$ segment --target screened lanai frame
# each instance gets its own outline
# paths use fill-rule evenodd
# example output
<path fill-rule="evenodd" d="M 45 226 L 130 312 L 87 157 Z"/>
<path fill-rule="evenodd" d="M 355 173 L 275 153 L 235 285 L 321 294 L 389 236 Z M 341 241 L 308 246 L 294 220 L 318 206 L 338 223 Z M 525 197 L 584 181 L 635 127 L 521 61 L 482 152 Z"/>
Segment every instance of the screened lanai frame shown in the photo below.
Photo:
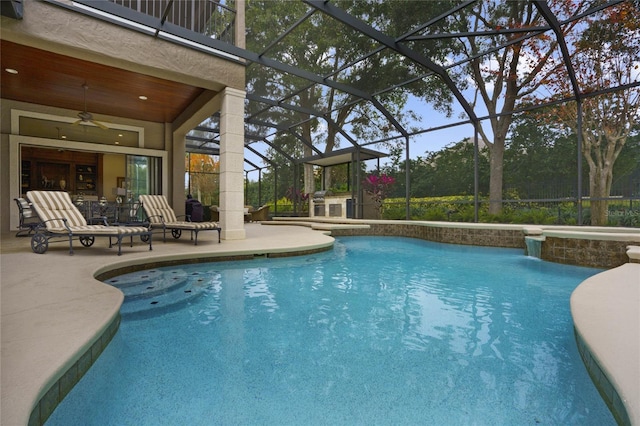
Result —
<path fill-rule="evenodd" d="M 590 8 L 571 16 L 554 13 L 546 1 L 530 0 L 524 1 L 538 12 L 542 20 L 540 24 L 526 28 L 482 28 L 467 34 L 447 33 L 430 34 L 429 30 L 434 25 L 477 3 L 473 1 L 453 2 L 450 8 L 424 22 L 416 22 L 414 27 L 405 33 L 395 37 L 381 32 L 341 7 L 351 2 L 306 0 L 299 2 L 307 7 L 297 20 L 286 23 L 277 36 L 267 41 L 260 51 L 253 52 L 178 26 L 110 3 L 81 0 L 82 3 L 117 16 L 122 19 L 156 29 L 154 36 L 193 47 L 202 46 L 203 50 L 213 55 L 236 57 L 245 62 L 250 72 L 253 67 L 271 70 L 294 79 L 296 84 L 277 96 L 247 87 L 245 118 L 245 147 L 271 168 L 275 165 L 263 153 L 259 146 L 268 146 L 295 164 L 303 162 L 304 156 L 294 158 L 290 153 L 281 151 L 273 141 L 281 135 L 291 135 L 317 157 L 325 156 L 318 141 L 305 137 L 302 127 L 311 122 L 336 129 L 340 142 L 357 149 L 387 143 L 404 143 L 405 159 L 409 162 L 410 139 L 415 136 L 461 125 L 471 125 L 474 130 L 474 200 L 475 220 L 478 220 L 479 200 L 478 167 L 479 143 L 479 127 L 483 121 L 499 115 L 485 114 L 479 115 L 451 78 L 450 71 L 456 67 L 465 66 L 465 61 L 444 63 L 422 55 L 411 47 L 422 40 L 509 35 L 512 40 L 476 54 L 476 58 L 505 49 L 509 45 L 544 33 L 556 39 L 559 59 L 562 63 L 572 92 L 570 96 L 515 110 L 510 114 L 518 114 L 528 110 L 566 102 L 576 102 L 578 106 L 578 129 L 581 125 L 581 105 L 583 100 L 610 92 L 627 90 L 639 86 L 639 80 L 625 85 L 584 90 L 572 64 L 567 44 L 563 35 L 563 27 L 588 18 L 623 2 L 623 0 L 592 2 Z M 344 31 L 360 40 L 366 40 L 371 47 L 350 63 L 340 65 L 336 71 L 320 74 L 296 64 L 290 64 L 279 49 L 287 44 L 287 37 L 295 36 L 299 28 L 308 24 L 312 20 L 324 20 L 337 31 Z M 415 129 L 400 122 L 384 102 L 385 96 L 419 81 L 435 77 L 444 83 L 467 118 L 444 125 Z M 357 82 L 342 82 L 339 77 L 356 65 L 379 55 L 400 56 L 412 67 L 421 71 L 402 81 L 397 81 L 387 87 L 367 88 Z M 331 119 L 331 114 L 354 105 L 366 105 L 374 113 L 386 119 L 390 127 L 384 136 L 374 140 L 361 141 L 351 133 L 352 129 L 340 125 Z M 342 96 L 343 103 L 331 110 L 322 110 L 300 105 L 300 96 L 315 87 L 334 91 Z M 219 128 L 202 126 L 189 136 L 187 148 L 216 154 L 219 150 Z M 576 178 L 577 187 L 578 223 L 582 224 L 582 147 L 581 132 L 577 131 L 576 151 L 578 170 Z M 408 167 L 406 167 L 406 218 L 409 220 L 411 181 Z M 165 17 L 177 2 L 167 0 Z M 303 114 L 305 119 L 291 120 L 293 114 Z M 248 162 L 252 170 L 262 170 L 261 166 Z M 197 131 L 211 133 L 212 137 L 198 136 Z M 252 13 L 250 1 L 246 14 Z M 119 21 L 112 21 L 119 25 L 124 25 Z"/>

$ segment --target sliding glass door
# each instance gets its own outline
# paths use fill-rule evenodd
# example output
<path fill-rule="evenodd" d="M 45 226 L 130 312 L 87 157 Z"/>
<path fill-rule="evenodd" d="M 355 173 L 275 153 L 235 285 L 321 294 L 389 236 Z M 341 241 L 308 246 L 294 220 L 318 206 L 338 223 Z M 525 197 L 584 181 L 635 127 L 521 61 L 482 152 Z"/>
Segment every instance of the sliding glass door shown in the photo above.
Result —
<path fill-rule="evenodd" d="M 162 175 L 161 158 L 157 157 L 130 155 L 126 155 L 126 187 L 129 192 L 132 199 L 137 200 L 139 195 L 148 194 L 162 194 Z"/>

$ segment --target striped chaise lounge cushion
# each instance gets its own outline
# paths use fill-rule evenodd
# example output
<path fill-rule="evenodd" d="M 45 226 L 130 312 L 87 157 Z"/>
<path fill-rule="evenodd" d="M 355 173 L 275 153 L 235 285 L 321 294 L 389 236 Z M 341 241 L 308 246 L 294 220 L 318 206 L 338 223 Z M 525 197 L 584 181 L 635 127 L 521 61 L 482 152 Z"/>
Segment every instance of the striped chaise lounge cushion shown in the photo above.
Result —
<path fill-rule="evenodd" d="M 150 223 L 152 227 L 157 227 L 162 226 L 166 233 L 166 229 L 187 230 L 191 231 L 195 233 L 195 243 L 197 246 L 197 235 L 199 231 L 206 230 L 216 230 L 220 233 L 221 229 L 216 222 L 194 222 L 179 220 L 174 211 L 169 204 L 167 198 L 163 195 L 140 195 L 139 199 Z"/>
<path fill-rule="evenodd" d="M 68 193 L 63 191 L 30 191 L 26 194 L 34 209 L 45 226 L 47 232 L 54 234 L 63 234 L 71 236 L 103 236 L 116 237 L 120 246 L 122 238 L 126 236 L 143 235 L 151 236 L 149 229 L 143 226 L 117 226 L 89 225 L 85 218 L 73 203 Z"/>

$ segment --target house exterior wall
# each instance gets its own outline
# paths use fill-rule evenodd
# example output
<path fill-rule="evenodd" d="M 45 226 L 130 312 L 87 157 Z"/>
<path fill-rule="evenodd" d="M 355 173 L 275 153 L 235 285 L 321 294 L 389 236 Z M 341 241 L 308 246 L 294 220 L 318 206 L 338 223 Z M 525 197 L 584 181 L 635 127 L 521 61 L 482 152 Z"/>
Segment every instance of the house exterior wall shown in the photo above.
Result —
<path fill-rule="evenodd" d="M 244 93 L 245 69 L 243 64 L 217 57 L 213 55 L 118 26 L 47 2 L 30 1 L 24 3 L 24 16 L 21 21 L 0 16 L 0 38 L 20 44 L 151 76 L 204 88 L 206 96 L 213 97 L 230 87 Z M 116 117 L 111 121 L 145 128 L 144 148 L 162 151 L 168 158 L 168 167 L 163 170 L 170 188 L 162 188 L 180 215 L 185 203 L 174 201 L 183 198 L 184 178 L 184 147 L 185 123 L 191 123 L 197 119 L 201 120 L 219 111 L 220 103 L 203 102 L 190 107 L 172 123 L 152 123 Z M 17 109 L 40 112 L 60 116 L 73 116 L 78 112 L 2 99 L 0 134 L 0 232 L 5 233 L 12 230 L 10 217 L 15 209 L 9 175 L 11 169 L 17 174 L 17 166 L 12 164 L 9 139 L 11 132 L 11 109 Z M 238 34 L 244 34 L 244 12 L 242 7 L 237 14 L 242 28 L 237 28 Z M 230 113 L 243 115 L 243 102 L 232 107 L 242 109 Z M 55 141 L 63 146 L 63 141 Z M 244 37 L 240 41 L 244 46 Z"/>
<path fill-rule="evenodd" d="M 233 87 L 244 91 L 244 65 L 239 64 L 141 33 L 43 2 L 25 2 L 24 19 L 18 20 L 2 17 L 0 21 L 0 38 L 22 44 L 49 51 L 152 76 L 217 91 L 225 87 Z"/>

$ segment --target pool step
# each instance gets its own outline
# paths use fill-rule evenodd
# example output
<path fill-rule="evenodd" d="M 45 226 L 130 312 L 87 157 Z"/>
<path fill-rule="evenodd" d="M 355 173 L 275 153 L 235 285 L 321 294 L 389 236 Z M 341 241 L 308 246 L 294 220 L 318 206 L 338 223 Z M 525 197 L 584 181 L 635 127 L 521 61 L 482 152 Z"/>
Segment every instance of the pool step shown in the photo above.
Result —
<path fill-rule="evenodd" d="M 186 282 L 184 286 L 175 287 L 170 291 L 164 293 L 160 293 L 145 298 L 125 299 L 120 311 L 123 318 L 134 319 L 139 319 L 146 318 L 182 308 L 184 305 L 189 303 L 203 294 L 202 287 L 192 285 Z"/>
<path fill-rule="evenodd" d="M 170 274 L 152 270 L 128 275 L 123 277 L 118 277 L 105 282 L 119 289 L 125 294 L 125 299 L 120 311 L 123 317 L 132 318 L 146 318 L 164 313 L 171 310 L 179 309 L 201 295 L 205 288 L 204 278 L 195 273 L 191 274 L 181 273 L 181 271 L 174 271 Z"/>
<path fill-rule="evenodd" d="M 168 279 L 150 280 L 146 280 L 135 283 L 125 284 L 127 285 L 113 285 L 120 289 L 125 294 L 125 301 L 128 301 L 138 299 L 145 299 L 169 292 L 184 286 L 188 281 L 188 277 L 183 277 L 175 276 Z"/>

